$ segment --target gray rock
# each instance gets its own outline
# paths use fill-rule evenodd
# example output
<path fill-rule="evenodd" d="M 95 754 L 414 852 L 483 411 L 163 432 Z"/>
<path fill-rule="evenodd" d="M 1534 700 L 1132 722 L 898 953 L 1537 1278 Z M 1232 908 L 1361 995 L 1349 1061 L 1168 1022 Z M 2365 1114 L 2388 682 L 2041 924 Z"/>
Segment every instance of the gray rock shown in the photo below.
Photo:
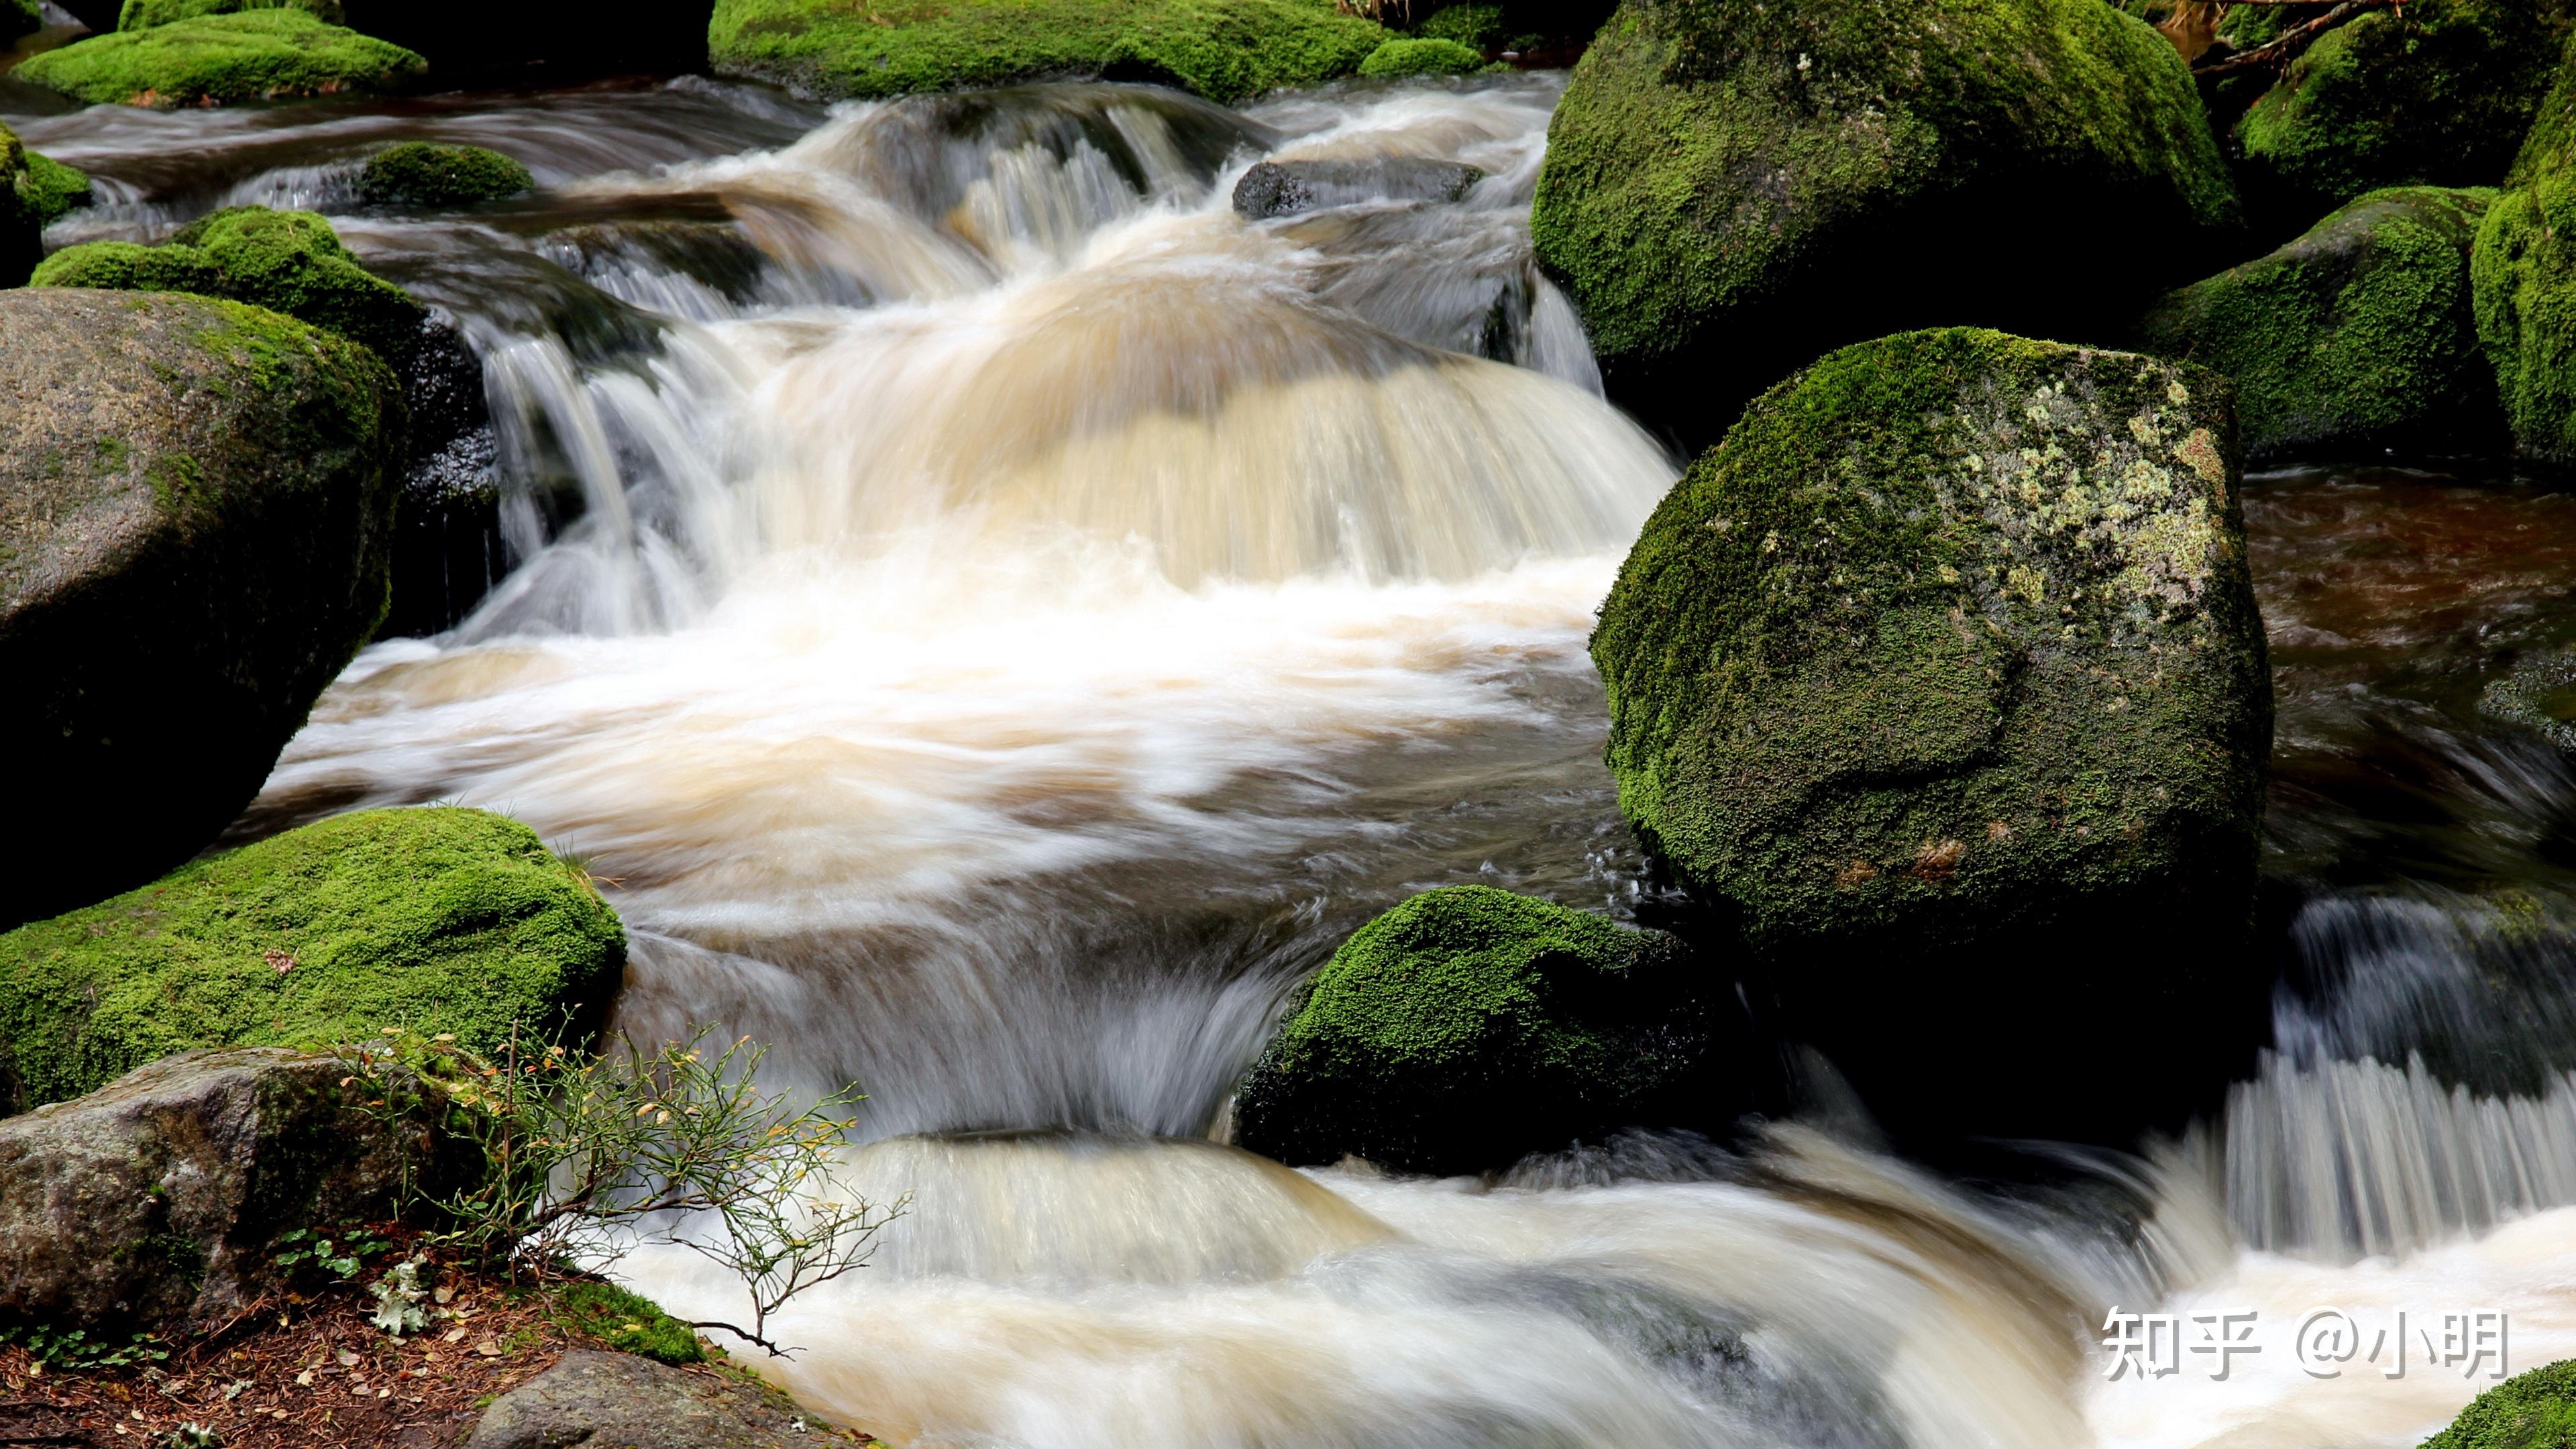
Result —
<path fill-rule="evenodd" d="M 750 1449 L 807 1449 L 831 1430 L 825 1421 L 800 1411 L 781 1393 L 711 1368 L 676 1368 L 631 1355 L 584 1350 L 567 1353 L 554 1367 L 492 1403 L 475 1427 L 464 1449 Z"/>
<path fill-rule="evenodd" d="M 1238 182 L 1232 195 L 1232 207 L 1246 219 L 1261 220 L 1373 201 L 1456 202 L 1487 174 L 1475 166 L 1432 158 L 1392 157 L 1367 161 L 1303 160 L 1257 162 Z"/>
<path fill-rule="evenodd" d="M 0 712 L 0 757 L 10 761 L 16 809 L 48 822 L 46 847 L 0 878 L 0 926 L 55 913 L 145 882 L 204 847 L 254 794 L 316 697 L 373 631 L 386 610 L 388 541 L 406 434 L 394 375 L 360 344 L 239 303 L 176 295 L 43 288 L 0 295 L 0 678 L 9 680 L 10 708 Z"/>
<path fill-rule="evenodd" d="M 286 1231 L 385 1220 L 394 1214 L 406 1169 L 436 1184 L 442 1145 L 419 1110 L 385 1116 L 341 1084 L 351 1073 L 342 1060 L 273 1048 L 231 1048 L 181 1053 L 139 1069 L 94 1093 L 0 1121 L 0 1320 L 34 1320 L 65 1327 L 201 1328 L 219 1324 L 280 1283 L 273 1246 Z"/>

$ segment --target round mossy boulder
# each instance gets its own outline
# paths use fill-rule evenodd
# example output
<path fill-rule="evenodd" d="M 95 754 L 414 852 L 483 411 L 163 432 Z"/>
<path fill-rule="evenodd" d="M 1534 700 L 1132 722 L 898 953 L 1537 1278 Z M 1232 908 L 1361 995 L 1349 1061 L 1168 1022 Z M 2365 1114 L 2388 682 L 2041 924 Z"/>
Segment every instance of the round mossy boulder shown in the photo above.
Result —
<path fill-rule="evenodd" d="M 487 1053 L 505 1045 L 515 1027 L 523 1041 L 596 1025 L 622 979 L 624 928 L 583 874 L 554 857 L 525 825 L 475 809 L 377 809 L 333 818 L 185 865 L 154 883 L 90 907 L 0 935 L 0 1112 L 71 1098 L 175 1051 L 204 1046 L 261 1045 L 319 1048 L 371 1039 L 387 1026 L 454 1034 L 466 1048 Z"/>
<path fill-rule="evenodd" d="M 345 25 L 346 19 L 340 0 L 126 0 L 118 16 L 117 30 L 130 31 L 146 29 L 188 19 L 266 9 L 291 9 L 303 11 L 328 24 Z"/>
<path fill-rule="evenodd" d="M 2567 1360 L 2525 1372 L 2478 1395 L 2446 1429 L 2427 1439 L 2420 1449 L 2561 1449 L 2576 1441 L 2576 1360 Z"/>
<path fill-rule="evenodd" d="M 0 394 L 13 400 L 0 414 L 0 677 L 9 681 L 10 707 L 0 713 L 0 751 L 12 762 L 13 804 L 28 818 L 46 820 L 44 849 L 22 852 L 0 879 L 0 926 L 80 905 L 146 881 L 205 847 L 253 796 L 314 700 L 372 632 L 387 606 L 387 552 L 405 438 L 396 380 L 376 356 L 344 338 L 267 311 L 209 298 L 42 288 L 0 291 Z"/>
<path fill-rule="evenodd" d="M 1380 45 L 1361 63 L 1358 73 L 1369 77 L 1446 76 L 1470 74 L 1485 67 L 1483 54 L 1457 41 L 1435 38 L 1397 38 Z"/>
<path fill-rule="evenodd" d="M 1463 885 L 1417 895 L 1360 928 L 1313 979 L 1237 1096 L 1237 1144 L 1294 1166 L 1357 1156 L 1391 1170 L 1447 1174 L 1500 1169 L 1535 1151 L 1554 1149 L 1628 1125 L 1720 1127 L 1693 1094 L 1712 1052 L 1708 1012 L 1696 993 L 1701 983 L 1671 937 L 1492 888 Z"/>
<path fill-rule="evenodd" d="M 92 188 L 88 175 L 76 169 L 31 151 L 25 153 L 25 173 L 16 183 L 17 194 L 31 207 L 40 226 L 48 225 L 74 209 L 92 203 Z"/>
<path fill-rule="evenodd" d="M 882 18 L 838 0 L 718 0 L 708 32 L 709 60 L 717 73 L 780 84 L 812 97 L 871 97 L 1070 76 L 1157 82 L 1225 103 L 1353 73 L 1389 36 L 1375 21 L 1342 13 L 1331 0 L 917 0 Z"/>
<path fill-rule="evenodd" d="M 2499 443 L 2505 434 L 2492 370 L 2478 343 L 2470 279 L 2470 252 L 2493 191 L 2411 187 L 2368 192 L 2278 251 L 2169 294 L 2146 313 L 2133 340 L 2139 350 L 2207 366 L 2234 381 L 2246 455 L 2251 461 L 2399 448 L 2460 452 Z"/>
<path fill-rule="evenodd" d="M 241 206 L 213 213 L 188 226 L 157 247 L 121 242 L 94 242 L 66 248 L 45 259 L 31 278 L 33 286 L 188 292 L 251 303 L 348 336 L 399 366 L 420 333 L 425 311 L 401 289 L 364 270 L 342 244 L 326 219 L 314 213 Z"/>
<path fill-rule="evenodd" d="M 203 16 L 92 37 L 31 57 L 15 70 L 16 77 L 91 104 L 125 104 L 161 108 L 395 91 L 424 74 L 427 63 L 416 53 L 320 20 L 304 10 L 271 8 Z"/>
<path fill-rule="evenodd" d="M 2399 184 L 2493 185 L 2502 179 L 2553 78 L 2555 58 L 2576 17 L 2576 0 L 2412 0 L 2397 9 L 2365 13 L 2322 34 L 2237 123 L 2246 163 L 2263 182 L 2306 200 L 2309 214 L 2374 189 Z"/>
<path fill-rule="evenodd" d="M 2479 339 L 2493 366 L 2517 448 L 2531 459 L 2576 467 L 2576 40 L 2574 41 L 2507 182 L 2482 221 L 2471 260 Z"/>
<path fill-rule="evenodd" d="M 458 207 L 514 196 L 534 188 L 534 178 L 526 166 L 511 157 L 483 147 L 412 142 L 397 145 L 372 156 L 357 176 L 360 199 L 368 205 L 407 205 L 431 207 Z"/>
<path fill-rule="evenodd" d="M 1538 259 L 1565 284 L 1590 330 L 1614 398 L 1696 447 L 1712 440 L 1741 402 L 1829 348 L 1901 327 L 1974 323 L 2045 336 L 2100 336 L 2164 287 L 2203 273 L 2238 225 L 2237 201 L 2191 78 L 2171 44 L 2147 25 L 2095 0 L 1771 0 L 1632 0 L 1614 14 L 1577 66 L 1553 119 L 1531 219 Z"/>
<path fill-rule="evenodd" d="M 1961 1131 L 2117 1136 L 2117 1126 L 2055 1115 L 2068 1099 L 2028 1091 L 2031 1064 L 2047 1051 L 2097 1051 L 2115 1027 L 2195 1019 L 2213 1041 L 2214 992 L 2253 1010 L 2231 963 L 2247 937 L 2271 732 L 2271 686 L 2243 540 L 2234 423 L 2224 378 L 2187 365 L 1961 328 L 1898 335 L 1834 352 L 1757 400 L 1656 508 L 1603 606 L 1591 645 L 1611 706 L 1607 757 L 1626 817 L 1681 883 L 1738 929 L 1799 1035 L 1905 1106 L 1943 1101 Z M 2133 970 L 2116 1023 L 2087 1006 Z"/>

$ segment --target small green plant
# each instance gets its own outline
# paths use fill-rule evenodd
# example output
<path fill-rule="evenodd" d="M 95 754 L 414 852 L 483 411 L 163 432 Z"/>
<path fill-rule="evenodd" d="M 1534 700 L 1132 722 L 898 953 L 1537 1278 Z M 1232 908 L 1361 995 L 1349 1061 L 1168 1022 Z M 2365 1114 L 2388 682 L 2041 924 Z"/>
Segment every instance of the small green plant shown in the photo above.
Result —
<path fill-rule="evenodd" d="M 369 1288 L 378 1306 L 370 1321 L 372 1325 L 397 1338 L 426 1330 L 430 1326 L 426 1304 L 431 1292 L 420 1280 L 419 1274 L 427 1259 L 415 1256 L 396 1263 Z"/>
<path fill-rule="evenodd" d="M 222 1436 L 212 1428 L 189 1420 L 167 1432 L 161 1441 L 172 1449 L 220 1449 L 224 1442 Z"/>
<path fill-rule="evenodd" d="M 58 1330 L 41 1323 L 0 1329 L 0 1344 L 13 1344 L 23 1348 L 43 1367 L 77 1372 L 134 1367 L 165 1361 L 169 1354 L 155 1335 L 136 1333 L 121 1341 L 93 1337 L 81 1329 Z"/>
<path fill-rule="evenodd" d="M 313 1229 L 293 1229 L 275 1239 L 275 1245 L 286 1250 L 272 1256 L 273 1264 L 289 1273 L 308 1267 L 342 1281 L 354 1280 L 363 1272 L 366 1259 L 390 1252 L 394 1245 L 389 1239 L 364 1228 L 349 1230 L 336 1238 L 320 1237 Z"/>

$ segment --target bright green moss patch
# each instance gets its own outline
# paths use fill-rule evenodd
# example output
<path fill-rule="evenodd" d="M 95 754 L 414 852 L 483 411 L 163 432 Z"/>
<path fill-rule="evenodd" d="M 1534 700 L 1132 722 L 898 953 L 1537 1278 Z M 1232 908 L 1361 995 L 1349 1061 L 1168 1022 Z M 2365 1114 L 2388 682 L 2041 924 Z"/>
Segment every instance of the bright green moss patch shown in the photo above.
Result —
<path fill-rule="evenodd" d="M 351 337 L 388 359 L 402 358 L 419 332 L 424 312 L 404 291 L 365 271 L 342 245 L 327 220 L 317 214 L 242 207 L 216 212 L 183 229 L 165 244 L 151 247 L 119 242 L 88 243 L 58 251 L 37 268 L 32 285 L 189 292 L 247 302 Z"/>
<path fill-rule="evenodd" d="M 263 9 L 293 9 L 303 11 L 330 25 L 346 24 L 340 0 L 125 0 L 117 27 L 124 31 L 142 30 L 183 20 Z"/>
<path fill-rule="evenodd" d="M 164 108 L 395 90 L 426 72 L 426 62 L 414 52 L 321 21 L 301 9 L 263 9 L 189 19 L 89 38 L 31 58 L 17 67 L 16 76 L 92 104 L 122 103 Z"/>
<path fill-rule="evenodd" d="M 718 0 L 709 32 L 710 63 L 721 73 L 776 82 L 808 94 L 835 97 L 874 97 L 1065 76 L 1095 76 L 1172 84 L 1220 102 L 1234 102 L 1279 87 L 1307 85 L 1353 72 L 1389 36 L 1373 21 L 1341 14 L 1329 0 L 899 0 L 856 8 L 840 0 Z"/>
<path fill-rule="evenodd" d="M 524 165 L 510 157 L 483 147 L 412 142 L 393 146 L 370 159 L 357 178 L 361 200 L 370 205 L 462 206 L 516 195 L 534 188 L 534 177 Z"/>
<path fill-rule="evenodd" d="M 2394 447 L 2464 448 L 2494 441 L 2502 434 L 2492 371 L 2478 345 L 2470 283 L 2470 248 L 2494 192 L 2419 187 L 2374 191 L 2335 212 L 2299 239 L 2269 255 L 2172 293 L 2146 314 L 2136 339 L 2140 350 L 2208 366 L 2235 381 L 2244 443 L 2249 458 Z"/>
<path fill-rule="evenodd" d="M 40 225 L 47 225 L 73 209 L 91 203 L 92 186 L 85 173 L 34 152 L 26 152 L 26 173 L 16 184 L 18 194 L 32 209 Z"/>
<path fill-rule="evenodd" d="M 1477 51 L 1455 41 L 1432 38 L 1399 38 L 1382 43 L 1358 68 L 1361 76 L 1382 77 L 1468 74 L 1483 68 L 1485 58 Z"/>
<path fill-rule="evenodd" d="M 1501 1168 L 1534 1150 L 1562 1147 L 1577 1136 L 1653 1118 L 1658 1098 L 1689 1078 L 1708 1051 L 1706 1025 L 1670 937 L 1621 927 L 1607 919 L 1486 887 L 1464 885 L 1416 895 L 1358 930 L 1314 979 L 1238 1096 L 1238 1141 L 1294 1165 L 1357 1155 L 1398 1171 L 1454 1172 Z"/>
<path fill-rule="evenodd" d="M 559 1317 L 573 1329 L 615 1348 L 675 1366 L 703 1362 L 707 1358 L 694 1330 L 674 1318 L 649 1299 L 609 1283 L 582 1281 L 563 1285 L 553 1291 L 551 1302 Z"/>
<path fill-rule="evenodd" d="M 0 287 L 14 286 L 26 278 L 42 253 L 41 235 L 44 224 L 39 202 L 40 186 L 32 171 L 30 157 L 17 136 L 4 124 L 0 124 Z"/>
<path fill-rule="evenodd" d="M 491 1052 L 516 1025 L 549 1030 L 570 1010 L 595 1021 L 618 986 L 625 945 L 619 920 L 579 872 L 554 858 L 524 825 L 481 811 L 440 808 L 371 811 L 341 816 L 188 865 L 149 885 L 95 906 L 0 934 L 0 1110 L 12 1111 L 85 1093 L 144 1063 L 186 1048 L 229 1044 L 323 1047 L 372 1037 L 389 1024 L 454 1034 L 472 1050 Z"/>
<path fill-rule="evenodd" d="M 2576 465 L 2576 39 L 2571 41 L 2556 84 L 2544 102 L 2503 194 L 2491 205 L 2480 228 L 2471 260 L 2479 338 L 2493 366 L 2517 447 L 2530 457 L 2562 465 Z"/>
<path fill-rule="evenodd" d="M 1450 40 L 1482 52 L 1500 47 L 1507 35 L 1505 12 L 1499 4 L 1461 4 L 1448 6 L 1433 13 L 1416 27 L 1416 33 L 1423 38 Z"/>
<path fill-rule="evenodd" d="M 2446 1429 L 2426 1440 L 2421 1449 L 2563 1449 L 2576 1442 L 2576 1360 L 2568 1360 L 2526 1372 L 2480 1394 Z"/>

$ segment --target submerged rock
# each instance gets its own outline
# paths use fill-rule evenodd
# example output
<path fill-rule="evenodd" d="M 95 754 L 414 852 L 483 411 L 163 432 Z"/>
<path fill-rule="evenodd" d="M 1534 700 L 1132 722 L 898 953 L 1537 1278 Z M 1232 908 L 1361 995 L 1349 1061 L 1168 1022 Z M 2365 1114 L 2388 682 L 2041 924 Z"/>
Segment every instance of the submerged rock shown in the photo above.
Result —
<path fill-rule="evenodd" d="M 305 12 L 328 25 L 345 25 L 347 21 L 340 0 L 124 0 L 115 29 L 126 31 L 143 30 L 183 20 L 266 9 L 291 9 Z"/>
<path fill-rule="evenodd" d="M 2459 451 L 2500 441 L 2504 432 L 2492 368 L 2478 345 L 2468 256 L 2493 192 L 2416 187 L 2377 191 L 2353 201 L 2280 250 L 2170 294 L 2147 313 L 2135 338 L 2141 350 L 2210 367 L 2234 380 L 2246 455 L 2252 460 L 2397 447 Z"/>
<path fill-rule="evenodd" d="M 371 1039 L 388 1024 L 454 1034 L 467 1050 L 494 1052 L 517 1030 L 523 1040 L 596 1025 L 619 984 L 625 955 L 623 926 L 582 874 L 553 856 L 526 826 L 485 811 L 414 807 L 342 815 L 184 866 L 152 884 L 100 904 L 0 935 L 0 1111 L 76 1096 L 140 1064 L 186 1048 L 226 1045 L 321 1047 Z"/>
<path fill-rule="evenodd" d="M 1340 12 L 1332 0 L 935 0 L 907 6 L 885 20 L 836 0 L 718 0 L 708 32 L 709 58 L 717 73 L 781 84 L 804 94 L 828 97 L 870 97 L 1073 76 L 1155 82 L 1230 104 L 1284 86 L 1309 85 L 1355 71 L 1389 36 L 1376 22 Z"/>
<path fill-rule="evenodd" d="M 2518 450 L 2530 458 L 2564 466 L 2576 465 L 2576 41 L 2567 57 L 2514 166 L 2507 186 L 2490 206 L 2479 230 L 2471 264 L 2479 338 L 2496 373 L 2506 415 Z"/>
<path fill-rule="evenodd" d="M 258 9 L 178 20 L 148 28 L 95 36 L 32 57 L 17 67 L 15 76 L 90 104 L 126 104 L 167 109 L 353 93 L 384 93 L 399 89 L 425 73 L 427 63 L 414 52 L 320 20 L 302 9 Z"/>
<path fill-rule="evenodd" d="M 204 298 L 43 288 L 0 292 L 0 396 L 12 400 L 0 413 L 0 677 L 9 680 L 11 708 L 0 712 L 0 754 L 12 761 L 16 808 L 45 823 L 43 845 L 0 876 L 0 924 L 63 910 L 145 881 L 203 847 L 248 803 L 316 697 L 371 633 L 386 607 L 386 546 L 405 437 L 395 379 L 368 351 L 340 337 L 258 308 Z"/>
<path fill-rule="evenodd" d="M 1290 1165 L 1328 1163 L 1352 1155 L 1400 1172 L 1456 1173 L 1500 1169 L 1533 1152 L 1555 1149 L 1627 1126 L 1723 1126 L 1733 1110 L 1721 1106 L 1715 1123 L 1699 1097 L 1712 1052 L 1710 1013 L 1698 994 L 1704 983 L 1673 938 L 1487 887 L 1464 885 L 1417 895 L 1359 929 L 1318 973 L 1241 1089 L 1236 1106 L 1236 1142 Z"/>
<path fill-rule="evenodd" d="M 2171 45 L 2151 28 L 2094 0 L 2015 0 L 1899 5 L 1877 0 L 1632 0 L 1615 14 L 1583 58 L 1554 117 L 1531 220 L 1538 258 L 1566 286 L 1592 334 L 1612 396 L 1696 446 L 1711 440 L 1742 401 L 1828 348 L 1900 327 L 1975 323 L 2043 335 L 2095 335 L 2124 323 L 2155 290 L 2203 271 L 2207 254 L 2239 224 L 2236 199 L 2189 74 Z"/>
<path fill-rule="evenodd" d="M 554 1449 L 570 1445 L 616 1445 L 623 1449 L 798 1449 L 838 1433 L 826 1420 L 800 1409 L 781 1392 L 737 1374 L 673 1367 L 628 1354 L 573 1350 L 544 1373 L 495 1400 L 476 1424 L 463 1449 Z"/>
<path fill-rule="evenodd" d="M 1469 74 L 1485 68 L 1483 54 L 1458 41 L 1433 37 L 1391 38 L 1371 52 L 1358 68 L 1358 74 L 1370 77 L 1395 77 Z"/>
<path fill-rule="evenodd" d="M 2031 1090 L 2041 1061 L 2182 1015 L 2212 1037 L 2218 997 L 2242 1007 L 2231 954 L 2247 933 L 2271 731 L 2271 688 L 2243 539 L 2233 421 L 2224 380 L 2199 368 L 1964 329 L 1905 334 L 1837 351 L 1758 399 L 1657 507 L 1607 599 L 1592 644 L 1612 711 L 1607 753 L 1625 815 L 1677 877 L 1741 931 L 1805 1039 L 1820 1041 L 1897 1110 L 1941 1100 L 1959 1129 L 2039 1133 L 2068 1099 Z M 2124 1005 L 2114 1033 L 2088 1004 L 2117 988 Z"/>
<path fill-rule="evenodd" d="M 1321 209 L 1375 201 L 1454 202 L 1464 197 L 1486 174 L 1481 168 L 1456 162 L 1422 157 L 1391 157 L 1365 161 L 1323 160 L 1261 161 L 1248 169 L 1232 191 L 1232 209 L 1249 220 L 1265 220 Z"/>
<path fill-rule="evenodd" d="M 190 1052 L 151 1063 L 86 1096 L 0 1120 L 0 1321 L 36 1321 L 60 1328 L 212 1328 L 286 1285 L 273 1260 L 286 1231 L 393 1217 L 408 1180 L 436 1189 L 444 1173 L 463 1168 L 465 1154 L 448 1150 L 398 1068 L 364 1100 L 342 1086 L 352 1067 L 336 1057 L 256 1048 Z"/>
<path fill-rule="evenodd" d="M 2576 1360 L 2567 1360 L 2525 1372 L 2479 1394 L 2447 1428 L 2424 1441 L 2420 1449 L 2554 1449 L 2576 1435 Z"/>
<path fill-rule="evenodd" d="M 484 147 L 411 142 L 393 146 L 371 158 L 358 175 L 359 198 L 368 205 L 462 206 L 509 197 L 532 189 L 536 182 L 527 168 L 515 159 Z"/>

